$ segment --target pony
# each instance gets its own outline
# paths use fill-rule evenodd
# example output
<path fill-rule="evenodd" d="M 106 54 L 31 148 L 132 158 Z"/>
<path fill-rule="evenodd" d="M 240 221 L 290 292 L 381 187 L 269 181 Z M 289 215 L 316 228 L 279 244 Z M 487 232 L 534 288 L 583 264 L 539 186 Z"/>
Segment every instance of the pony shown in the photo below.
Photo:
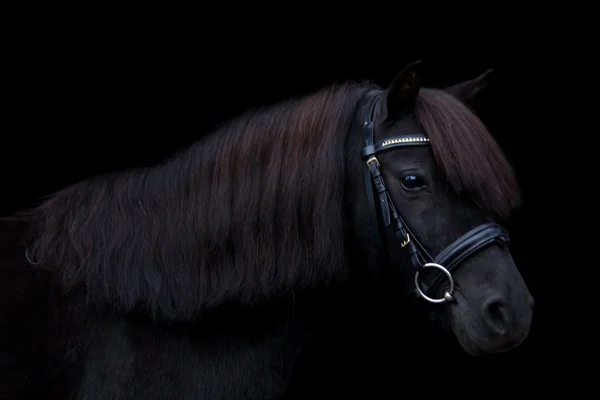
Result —
<path fill-rule="evenodd" d="M 156 165 L 95 176 L 48 195 L 36 206 L 0 220 L 0 391 L 2 398 L 153 399 L 269 399 L 292 398 L 288 390 L 297 362 L 338 313 L 367 286 L 391 292 L 403 308 L 418 310 L 450 331 L 464 351 L 473 357 L 510 351 L 524 342 L 530 329 L 534 301 L 510 254 L 508 233 L 497 223 L 519 206 L 520 194 L 514 171 L 498 144 L 472 109 L 471 102 L 487 84 L 489 72 L 444 89 L 422 87 L 419 61 L 405 66 L 386 89 L 369 82 L 339 82 L 307 94 L 249 110 Z"/>

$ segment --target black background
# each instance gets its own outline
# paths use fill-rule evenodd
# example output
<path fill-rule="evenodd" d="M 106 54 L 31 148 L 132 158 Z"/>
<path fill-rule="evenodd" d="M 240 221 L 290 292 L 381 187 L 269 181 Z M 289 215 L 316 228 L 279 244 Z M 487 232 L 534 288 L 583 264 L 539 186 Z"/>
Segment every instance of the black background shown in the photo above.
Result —
<path fill-rule="evenodd" d="M 578 326 L 566 324 L 579 318 L 566 308 L 568 293 L 563 289 L 560 299 L 555 296 L 565 262 L 557 244 L 557 255 L 547 251 L 561 234 L 542 208 L 555 208 L 548 187 L 557 181 L 556 148 L 550 148 L 548 136 L 557 133 L 555 125 L 540 122 L 562 108 L 548 107 L 553 101 L 547 78 L 557 71 L 562 53 L 535 34 L 508 37 L 505 31 L 485 32 L 473 31 L 461 37 L 447 37 L 443 29 L 422 41 L 423 31 L 388 27 L 385 31 L 374 22 L 347 21 L 338 16 L 339 27 L 317 32 L 310 21 L 300 20 L 297 28 L 284 32 L 257 21 L 214 20 L 209 11 L 194 21 L 179 22 L 178 17 L 155 15 L 149 19 L 133 13 L 124 18 L 117 11 L 104 19 L 90 14 L 46 20 L 40 11 L 33 22 L 26 19 L 12 30 L 5 55 L 5 114 L 0 143 L 1 215 L 35 204 L 41 196 L 93 175 L 140 165 L 152 165 L 179 148 L 190 144 L 213 126 L 248 108 L 305 93 L 335 81 L 369 79 L 385 86 L 406 63 L 423 59 L 424 86 L 443 86 L 474 77 L 491 67 L 497 72 L 481 97 L 478 110 L 514 165 L 524 193 L 524 204 L 512 222 L 513 254 L 535 298 L 536 310 L 531 336 L 521 349 L 500 358 L 477 360 L 462 355 L 453 342 L 426 331 L 421 334 L 439 343 L 426 353 L 431 365 L 418 384 L 447 375 L 455 379 L 454 390 L 460 392 L 461 380 L 505 387 L 533 390 L 549 384 L 569 386 L 582 376 L 575 375 L 551 381 L 574 367 L 569 364 L 572 355 L 585 358 L 586 353 L 576 353 L 573 349 Z M 403 364 L 401 354 L 393 353 L 389 367 L 363 365 L 366 377 L 399 396 L 411 384 L 402 380 L 405 370 L 413 367 Z M 420 394 L 427 393 L 428 387 L 417 387 Z"/>

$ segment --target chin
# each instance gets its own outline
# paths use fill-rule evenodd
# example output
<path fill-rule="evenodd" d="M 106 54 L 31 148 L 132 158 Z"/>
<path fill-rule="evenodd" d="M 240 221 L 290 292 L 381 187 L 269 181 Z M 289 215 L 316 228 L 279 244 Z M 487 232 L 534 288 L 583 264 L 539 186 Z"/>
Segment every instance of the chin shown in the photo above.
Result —
<path fill-rule="evenodd" d="M 527 337 L 527 333 L 511 341 L 504 340 L 500 341 L 490 340 L 490 338 L 482 338 L 474 339 L 467 335 L 463 334 L 459 334 L 455 333 L 457 340 L 462 349 L 469 355 L 475 357 L 480 357 L 491 356 L 505 353 L 520 347 Z"/>

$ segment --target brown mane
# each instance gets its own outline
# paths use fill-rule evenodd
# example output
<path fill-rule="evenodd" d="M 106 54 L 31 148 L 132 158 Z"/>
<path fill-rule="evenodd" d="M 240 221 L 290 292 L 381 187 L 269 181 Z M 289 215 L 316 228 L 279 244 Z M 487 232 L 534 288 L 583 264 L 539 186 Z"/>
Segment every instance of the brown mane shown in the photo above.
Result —
<path fill-rule="evenodd" d="M 90 302 L 110 305 L 122 312 L 142 310 L 154 317 L 172 320 L 189 320 L 218 305 L 232 301 L 247 305 L 289 292 L 289 288 L 300 288 L 330 281 L 344 274 L 345 262 L 343 200 L 345 176 L 344 148 L 356 108 L 366 89 L 362 84 L 344 84 L 331 86 L 309 95 L 248 112 L 216 129 L 213 133 L 160 165 L 102 176 L 80 182 L 55 193 L 28 215 L 36 222 L 29 238 L 29 253 L 42 267 L 56 272 L 66 289 L 85 285 Z"/>
<path fill-rule="evenodd" d="M 477 205 L 498 217 L 506 217 L 518 204 L 520 200 L 519 188 L 512 167 L 482 121 L 464 104 L 453 96 L 441 90 L 422 88 L 417 98 L 415 113 L 418 122 L 431 141 L 431 145 L 434 156 L 449 185 L 457 194 L 470 196 Z"/>

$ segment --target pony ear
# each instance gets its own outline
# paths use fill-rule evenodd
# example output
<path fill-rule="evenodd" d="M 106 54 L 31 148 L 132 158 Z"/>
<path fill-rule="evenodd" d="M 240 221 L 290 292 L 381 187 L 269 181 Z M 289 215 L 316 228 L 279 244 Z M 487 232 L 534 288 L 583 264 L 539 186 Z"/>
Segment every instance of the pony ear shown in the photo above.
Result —
<path fill-rule="evenodd" d="M 416 97 L 420 88 L 421 82 L 419 73 L 422 61 L 415 61 L 404 67 L 396 76 L 390 85 L 387 91 L 386 97 L 387 115 L 386 119 L 395 119 L 414 108 Z"/>
<path fill-rule="evenodd" d="M 493 69 L 489 69 L 479 76 L 471 80 L 465 81 L 446 88 L 443 90 L 457 98 L 464 103 L 468 104 L 474 99 L 476 95 L 488 85 L 489 81 L 489 77 L 494 71 Z"/>

